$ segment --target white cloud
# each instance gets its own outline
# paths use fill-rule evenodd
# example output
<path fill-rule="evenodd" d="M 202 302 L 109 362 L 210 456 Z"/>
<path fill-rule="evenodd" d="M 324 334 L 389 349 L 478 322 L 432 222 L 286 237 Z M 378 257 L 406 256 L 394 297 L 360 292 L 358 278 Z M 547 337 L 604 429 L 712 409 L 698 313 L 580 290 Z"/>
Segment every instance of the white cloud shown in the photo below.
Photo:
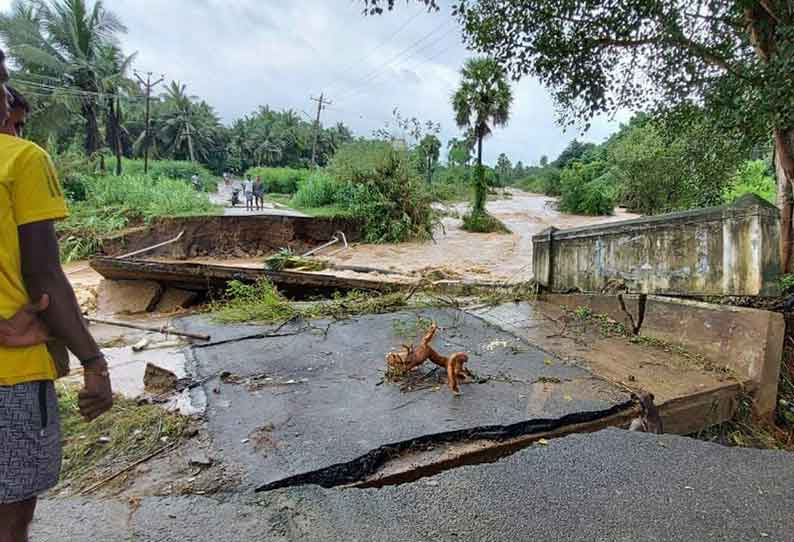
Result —
<path fill-rule="evenodd" d="M 346 122 L 358 135 L 368 135 L 391 119 L 391 111 L 397 106 L 403 115 L 441 122 L 443 140 L 458 135 L 449 99 L 457 84 L 459 68 L 469 55 L 461 43 L 459 29 L 448 10 L 429 14 L 414 6 L 399 4 L 400 8 L 384 16 L 364 17 L 358 0 L 106 0 L 105 6 L 117 13 L 129 28 L 122 41 L 126 52 L 139 52 L 135 67 L 187 83 L 189 92 L 210 102 L 226 123 L 265 104 L 277 109 L 291 109 L 313 115 L 315 105 L 309 97 L 324 92 L 335 104 L 324 113 L 323 123 Z M 548 92 L 534 80 L 526 79 L 514 86 L 515 101 L 509 127 L 497 130 L 484 146 L 486 161 L 492 164 L 502 151 L 515 162 L 534 163 L 544 154 L 554 158 L 578 132 L 564 130 L 555 123 L 555 111 Z M 616 128 L 617 122 L 597 118 L 585 139 L 600 141 Z M 11 0 L 0 0 L 0 11 L 9 8 Z"/>

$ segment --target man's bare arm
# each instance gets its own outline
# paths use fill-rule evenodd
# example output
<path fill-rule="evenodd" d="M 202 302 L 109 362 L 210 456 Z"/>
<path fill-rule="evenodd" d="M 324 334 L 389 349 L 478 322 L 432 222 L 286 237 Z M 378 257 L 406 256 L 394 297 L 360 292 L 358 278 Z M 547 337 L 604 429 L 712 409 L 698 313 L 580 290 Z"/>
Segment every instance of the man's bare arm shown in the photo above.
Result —
<path fill-rule="evenodd" d="M 106 363 L 98 346 L 89 331 L 73 290 L 61 267 L 58 244 L 53 221 L 43 221 L 24 225 L 18 228 L 19 234 L 23 280 L 31 299 L 39 299 L 46 293 L 49 297 L 49 306 L 39 315 L 52 334 L 63 342 L 67 347 L 84 364 L 84 388 L 79 395 L 80 412 L 88 419 L 96 418 L 112 406 L 112 394 Z"/>
<path fill-rule="evenodd" d="M 41 313 L 41 317 L 53 335 L 62 340 L 70 351 L 81 361 L 95 359 L 99 361 L 101 351 L 89 331 L 73 290 L 61 267 L 57 238 L 52 221 L 45 221 L 19 226 L 19 230 L 23 280 L 31 299 L 39 299 L 44 293 L 50 297 L 49 308 Z"/>

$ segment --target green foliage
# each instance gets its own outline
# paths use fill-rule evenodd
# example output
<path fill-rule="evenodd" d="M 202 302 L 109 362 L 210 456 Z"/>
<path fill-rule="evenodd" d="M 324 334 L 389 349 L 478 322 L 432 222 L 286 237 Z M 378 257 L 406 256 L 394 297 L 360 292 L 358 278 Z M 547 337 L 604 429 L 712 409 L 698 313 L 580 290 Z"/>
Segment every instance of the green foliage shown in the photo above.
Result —
<path fill-rule="evenodd" d="M 432 200 L 442 202 L 460 202 L 468 200 L 472 195 L 473 178 L 471 169 L 464 166 L 439 167 L 434 175 L 432 184 L 429 189 Z"/>
<path fill-rule="evenodd" d="M 794 293 L 794 274 L 785 274 L 780 276 L 779 281 L 781 289 L 783 295 L 789 295 Z"/>
<path fill-rule="evenodd" d="M 281 271 L 287 269 L 307 271 L 322 271 L 328 267 L 328 263 L 319 259 L 307 257 L 302 257 L 293 253 L 291 249 L 287 248 L 283 248 L 273 255 L 265 259 L 265 266 L 268 270 L 275 271 Z"/>
<path fill-rule="evenodd" d="M 132 222 L 149 221 L 155 217 L 212 213 L 215 209 L 206 196 L 197 192 L 187 183 L 181 180 L 164 178 L 156 179 L 144 176 L 126 175 L 120 177 L 110 176 L 84 176 L 75 178 L 72 184 L 80 186 L 84 196 L 83 201 L 72 201 L 70 205 L 70 217 L 57 224 L 62 260 L 69 261 L 85 258 L 95 253 L 99 245 L 99 239 L 122 229 Z"/>
<path fill-rule="evenodd" d="M 724 202 L 731 203 L 743 195 L 749 193 L 755 194 L 763 198 L 771 203 L 775 203 L 777 186 L 769 166 L 765 161 L 759 160 L 752 160 L 742 164 L 734 177 L 726 188 L 724 194 Z"/>
<path fill-rule="evenodd" d="M 426 134 L 417 147 L 415 151 L 417 155 L 419 172 L 424 175 L 428 183 L 430 183 L 437 165 L 440 153 L 441 146 L 441 142 L 435 134 Z"/>
<path fill-rule="evenodd" d="M 462 229 L 466 231 L 477 233 L 511 233 L 509 229 L 499 220 L 486 212 L 478 213 L 473 211 L 463 216 L 463 220 Z"/>
<path fill-rule="evenodd" d="M 199 163 L 182 160 L 149 160 L 148 169 L 148 176 L 154 179 L 179 179 L 189 183 L 193 175 L 198 175 L 201 182 L 202 189 L 207 192 L 213 192 L 217 190 L 217 179 L 206 167 Z M 122 163 L 124 175 L 133 176 L 144 176 L 144 160 L 140 159 L 123 159 Z"/>
<path fill-rule="evenodd" d="M 299 208 L 317 208 L 328 206 L 335 205 L 341 201 L 340 192 L 346 189 L 344 184 L 337 181 L 329 174 L 325 172 L 317 172 L 312 175 L 306 180 L 299 184 L 298 188 L 291 202 L 292 205 Z"/>
<path fill-rule="evenodd" d="M 121 209 L 126 216 L 138 218 L 148 221 L 156 217 L 165 216 L 206 214 L 213 212 L 215 209 L 206 196 L 195 191 L 189 184 L 177 179 L 163 178 L 154 179 L 146 176 L 132 175 L 124 175 L 119 177 L 111 176 L 99 176 L 85 179 L 86 195 L 86 204 L 96 209 Z"/>
<path fill-rule="evenodd" d="M 291 303 L 277 291 L 274 285 L 264 278 L 253 284 L 247 284 L 237 281 L 230 282 L 225 294 L 224 300 L 214 303 L 212 309 L 216 319 L 225 323 L 255 321 L 259 322 L 280 323 L 296 317 L 307 319 L 327 318 L 342 319 L 359 314 L 379 314 L 405 309 L 408 305 L 410 294 L 400 292 L 387 294 L 352 291 L 345 294 L 335 294 L 332 299 L 298 305 Z M 428 304 L 417 301 L 413 306 L 422 306 Z"/>
<path fill-rule="evenodd" d="M 364 222 L 364 237 L 366 242 L 378 243 L 387 242 L 398 242 L 414 238 L 430 238 L 436 218 L 430 206 L 430 199 L 419 176 L 413 166 L 407 151 L 394 149 L 390 143 L 379 141 L 358 141 L 341 147 L 326 170 L 340 186 L 335 194 L 335 203 L 349 211 L 350 215 Z"/>
<path fill-rule="evenodd" d="M 555 161 L 551 165 L 554 167 L 561 169 L 566 167 L 576 161 L 587 161 L 585 158 L 587 154 L 596 148 L 596 144 L 581 142 L 574 138 L 566 147 Z"/>
<path fill-rule="evenodd" d="M 240 322 L 257 321 L 268 322 L 283 321 L 296 316 L 297 312 L 293 306 L 286 300 L 270 281 L 264 278 L 253 284 L 248 284 L 235 280 L 229 282 L 225 294 L 225 301 L 214 305 L 215 317 L 222 322 Z"/>
<path fill-rule="evenodd" d="M 605 175 L 605 164 L 601 162 L 593 162 L 586 164 L 579 162 L 574 162 L 571 166 L 563 170 L 561 174 L 561 196 L 559 202 L 559 209 L 564 212 L 574 214 L 599 215 L 608 215 L 613 213 L 615 204 L 614 193 L 614 185 L 609 175 Z"/>
<path fill-rule="evenodd" d="M 280 168 L 262 167 L 256 167 L 248 170 L 245 175 L 250 175 L 254 181 L 258 175 L 260 176 L 265 185 L 265 190 L 269 193 L 292 194 L 296 193 L 300 184 L 306 181 L 310 176 L 312 171 L 308 169 Z"/>

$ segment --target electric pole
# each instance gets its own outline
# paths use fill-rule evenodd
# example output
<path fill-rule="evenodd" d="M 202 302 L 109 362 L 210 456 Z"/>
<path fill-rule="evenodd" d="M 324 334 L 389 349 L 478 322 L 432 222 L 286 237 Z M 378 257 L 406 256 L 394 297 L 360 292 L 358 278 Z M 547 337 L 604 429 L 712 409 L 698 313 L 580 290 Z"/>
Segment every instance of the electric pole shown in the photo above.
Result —
<path fill-rule="evenodd" d="M 319 133 L 321 112 L 326 105 L 332 105 L 332 102 L 324 99 L 324 95 L 322 92 L 319 98 L 310 97 L 312 100 L 318 103 L 316 118 L 315 122 L 311 162 L 312 168 L 316 168 L 317 164 L 316 159 L 316 151 Z"/>
<path fill-rule="evenodd" d="M 146 93 L 145 120 L 144 155 L 144 174 L 148 174 L 148 158 L 150 139 L 150 102 L 152 89 L 164 80 L 164 75 L 161 76 L 160 79 L 152 83 L 151 79 L 152 75 L 152 72 L 146 72 L 146 82 L 136 70 L 134 74 L 144 88 Z"/>

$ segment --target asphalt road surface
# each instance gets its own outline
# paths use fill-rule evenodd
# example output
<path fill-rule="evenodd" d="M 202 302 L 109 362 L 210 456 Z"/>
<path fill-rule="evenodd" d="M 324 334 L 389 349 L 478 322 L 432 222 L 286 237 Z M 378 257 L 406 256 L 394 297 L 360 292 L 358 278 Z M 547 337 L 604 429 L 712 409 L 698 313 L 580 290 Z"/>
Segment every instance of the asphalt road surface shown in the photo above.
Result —
<path fill-rule="evenodd" d="M 303 486 L 259 494 L 250 493 L 208 496 L 144 497 L 133 504 L 109 499 L 50 499 L 39 504 L 32 541 L 231 541 L 324 541 L 590 541 L 793 541 L 794 537 L 794 457 L 784 452 L 728 448 L 683 437 L 650 435 L 611 429 L 588 435 L 575 435 L 535 446 L 493 464 L 464 467 L 404 485 L 374 490 L 345 490 Z"/>

